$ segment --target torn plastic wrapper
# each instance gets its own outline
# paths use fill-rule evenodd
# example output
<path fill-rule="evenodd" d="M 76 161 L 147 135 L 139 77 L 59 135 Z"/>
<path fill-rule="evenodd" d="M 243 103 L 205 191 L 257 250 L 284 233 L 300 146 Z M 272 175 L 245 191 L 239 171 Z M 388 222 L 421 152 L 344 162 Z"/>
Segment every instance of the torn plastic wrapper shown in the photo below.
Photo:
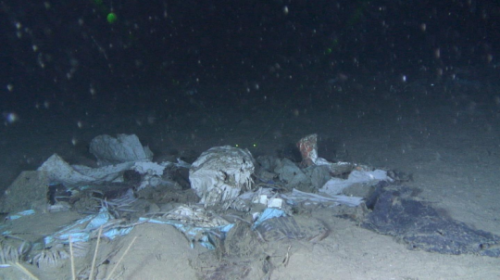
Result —
<path fill-rule="evenodd" d="M 221 220 L 217 221 L 210 220 L 208 224 L 204 223 L 198 223 L 190 218 L 189 216 L 182 217 L 178 218 L 183 220 L 165 219 L 167 220 L 141 217 L 138 222 L 146 222 L 160 224 L 171 225 L 184 234 L 189 241 L 192 249 L 195 242 L 199 242 L 203 246 L 208 249 L 215 249 L 215 244 L 211 241 L 210 236 L 211 233 L 217 235 L 219 238 L 224 239 L 226 234 L 233 228 L 235 224 L 227 222 L 227 224 L 212 226 L 201 226 L 210 224 L 214 225 L 220 223 Z M 266 208 L 258 217 L 252 226 L 252 230 L 254 230 L 263 222 L 273 218 L 286 216 L 286 214 L 283 210 L 275 208 Z M 184 208 L 189 206 L 180 206 Z"/>
<path fill-rule="evenodd" d="M 102 207 L 99 213 L 95 215 L 91 215 L 79 220 L 74 223 L 51 235 L 44 238 L 45 245 L 48 246 L 57 241 L 67 244 L 69 241 L 70 236 L 71 238 L 71 242 L 86 242 L 90 240 L 92 233 L 98 230 L 101 226 L 106 227 L 107 224 L 112 225 L 114 219 L 108 211 L 106 207 Z M 104 229 L 101 235 L 110 239 L 113 239 L 118 236 L 127 235 L 133 228 L 131 225 L 130 227 L 116 228 L 108 230 Z"/>
<path fill-rule="evenodd" d="M 320 194 L 316 194 L 304 192 L 294 189 L 291 193 L 280 195 L 286 199 L 287 199 L 287 203 L 291 204 L 307 202 L 316 203 L 332 203 L 336 205 L 342 204 L 347 206 L 354 207 L 359 206 L 363 202 L 363 198 L 359 197 L 340 195 L 329 196 Z"/>
<path fill-rule="evenodd" d="M 71 166 L 55 153 L 41 165 L 38 170 L 46 173 L 51 183 L 61 183 L 65 185 L 76 185 L 92 183 L 111 182 L 121 177 L 121 174 L 126 170 L 130 169 L 135 164 L 132 162 L 124 163 L 116 165 L 97 168 L 92 168 L 84 166 Z"/>
<path fill-rule="evenodd" d="M 164 220 L 147 218 L 141 217 L 138 222 L 146 222 L 158 224 L 172 225 L 178 230 L 182 232 L 186 237 L 189 240 L 191 248 L 194 248 L 194 242 L 198 242 L 204 247 L 211 250 L 215 249 L 214 244 L 210 240 L 208 233 L 211 232 L 218 231 L 224 234 L 230 231 L 234 224 L 229 224 L 216 227 L 203 227 L 191 226 L 176 220 Z"/>
<path fill-rule="evenodd" d="M 209 249 L 214 249 L 214 244 L 210 241 L 209 234 L 212 233 L 219 234 L 220 239 L 224 239 L 225 235 L 234 225 L 226 220 L 203 208 L 194 205 L 190 206 L 186 205 L 180 205 L 168 213 L 161 219 L 140 218 L 139 221 L 142 221 L 161 224 L 166 224 L 174 226 L 186 236 L 190 243 L 191 247 L 193 247 L 194 242 L 200 242 L 201 245 Z"/>

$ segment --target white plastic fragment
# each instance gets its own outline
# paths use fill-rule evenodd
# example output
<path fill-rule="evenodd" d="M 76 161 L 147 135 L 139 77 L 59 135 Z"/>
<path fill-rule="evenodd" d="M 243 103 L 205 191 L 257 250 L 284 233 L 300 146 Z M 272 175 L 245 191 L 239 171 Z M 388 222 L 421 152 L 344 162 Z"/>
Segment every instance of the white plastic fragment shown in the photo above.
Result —
<path fill-rule="evenodd" d="M 268 207 L 273 208 L 277 208 L 281 209 L 283 205 L 283 199 L 279 198 L 273 198 L 269 199 L 268 203 Z"/>
<path fill-rule="evenodd" d="M 24 217 L 32 215 L 36 213 L 36 211 L 32 209 L 28 209 L 28 210 L 21 211 L 17 213 L 10 215 L 5 218 L 5 220 L 15 220 Z"/>
<path fill-rule="evenodd" d="M 188 163 L 179 158 L 177 158 L 177 163 L 175 164 L 177 167 L 190 168 L 191 166 L 192 165 Z"/>
<path fill-rule="evenodd" d="M 258 203 L 266 205 L 268 204 L 268 199 L 267 195 L 259 195 L 258 198 Z"/>
<path fill-rule="evenodd" d="M 168 162 L 164 162 L 160 164 L 154 162 L 138 161 L 139 162 L 135 162 L 132 168 L 134 170 L 140 174 L 143 175 L 149 175 L 162 176 L 165 168 L 169 163 Z"/>
<path fill-rule="evenodd" d="M 349 175 L 347 179 L 332 178 L 325 183 L 322 188 L 319 189 L 319 192 L 325 193 L 331 196 L 339 194 L 345 189 L 355 184 L 364 184 L 371 185 L 375 184 L 380 181 L 392 181 L 387 175 L 386 171 L 377 169 L 373 171 L 353 170 Z"/>
<path fill-rule="evenodd" d="M 330 195 L 308 193 L 293 189 L 292 193 L 282 194 L 282 197 L 286 199 L 288 203 L 297 203 L 308 202 L 323 203 L 327 203 L 340 204 L 352 207 L 358 206 L 363 202 L 363 198 L 359 197 L 340 195 L 328 196 Z"/>
<path fill-rule="evenodd" d="M 339 178 L 333 177 L 324 184 L 323 187 L 318 190 L 319 192 L 324 193 L 331 195 L 336 195 L 341 193 L 343 189 L 348 188 L 348 187 L 353 185 L 355 183 L 348 180 Z"/>
<path fill-rule="evenodd" d="M 352 181 L 365 182 L 372 181 L 370 180 L 386 181 L 390 179 L 387 175 L 387 172 L 384 170 L 377 169 L 372 171 L 367 171 L 353 170 L 349 175 L 348 179 Z"/>

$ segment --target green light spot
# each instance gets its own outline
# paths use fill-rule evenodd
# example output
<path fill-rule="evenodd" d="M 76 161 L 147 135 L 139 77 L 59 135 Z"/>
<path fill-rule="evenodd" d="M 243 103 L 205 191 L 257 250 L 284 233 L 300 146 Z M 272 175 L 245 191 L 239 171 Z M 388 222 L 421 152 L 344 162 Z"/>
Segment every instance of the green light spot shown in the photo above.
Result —
<path fill-rule="evenodd" d="M 256 148 L 257 146 L 256 142 L 255 144 L 254 142 L 253 147 Z"/>
<path fill-rule="evenodd" d="M 117 20 L 117 15 L 114 13 L 112 12 L 107 15 L 107 19 L 108 23 L 112 24 L 116 22 Z"/>

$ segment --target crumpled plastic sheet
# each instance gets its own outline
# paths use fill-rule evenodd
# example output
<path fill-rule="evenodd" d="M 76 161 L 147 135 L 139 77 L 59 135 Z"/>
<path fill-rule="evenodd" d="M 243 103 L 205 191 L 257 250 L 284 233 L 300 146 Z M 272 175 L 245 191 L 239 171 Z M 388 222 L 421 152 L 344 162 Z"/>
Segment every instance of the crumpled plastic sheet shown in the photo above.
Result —
<path fill-rule="evenodd" d="M 111 166 L 107 166 L 99 168 L 92 168 L 84 166 L 71 166 L 56 154 L 54 154 L 46 160 L 37 170 L 40 171 L 45 172 L 51 183 L 62 183 L 66 185 L 75 185 L 91 183 L 96 183 L 108 181 L 112 181 L 119 177 L 124 171 L 132 167 L 134 163 L 130 162 Z"/>
<path fill-rule="evenodd" d="M 146 222 L 158 224 L 172 225 L 173 226 L 184 234 L 190 242 L 191 249 L 194 247 L 194 242 L 198 242 L 206 248 L 211 250 L 215 248 L 214 244 L 210 241 L 209 234 L 216 232 L 223 235 L 219 235 L 223 240 L 226 234 L 234 227 L 235 223 L 228 223 L 230 224 L 214 227 L 203 227 L 192 225 L 175 220 L 164 220 L 141 217 L 138 222 Z M 255 230 L 261 223 L 265 221 L 273 218 L 286 216 L 285 211 L 277 208 L 266 208 L 259 216 L 252 226 L 252 230 Z"/>
<path fill-rule="evenodd" d="M 127 162 L 95 168 L 81 165 L 71 165 L 56 154 L 52 154 L 38 169 L 38 171 L 46 172 L 51 184 L 62 184 L 66 186 L 79 186 L 91 184 L 98 184 L 104 182 L 115 182 L 122 181 L 122 174 L 128 170 L 133 170 L 144 176 L 139 188 L 140 189 L 150 185 L 150 180 L 153 178 L 161 179 L 164 169 L 168 166 L 172 165 L 184 168 L 190 168 L 189 164 L 179 159 L 177 163 L 167 162 L 158 163 L 146 161 Z"/>
<path fill-rule="evenodd" d="M 259 216 L 252 226 L 252 230 L 254 230 L 261 224 L 265 221 L 274 218 L 281 217 L 286 216 L 285 210 L 284 212 L 283 210 L 276 208 L 266 208 Z"/>
<path fill-rule="evenodd" d="M 85 242 L 89 241 L 92 232 L 98 230 L 101 226 L 105 227 L 110 222 L 114 219 L 108 211 L 106 207 L 102 207 L 99 213 L 95 215 L 91 215 L 79 220 L 74 223 L 51 235 L 44 238 L 44 241 L 46 246 L 57 241 L 67 244 L 68 243 L 71 236 L 71 242 Z M 103 230 L 101 235 L 110 239 L 113 239 L 118 236 L 122 236 L 128 234 L 133 228 L 131 225 L 130 227 L 109 229 L 110 230 Z"/>
<path fill-rule="evenodd" d="M 147 161 L 151 161 L 153 157 L 153 154 L 147 146 L 143 147 L 138 137 L 134 134 L 129 135 L 123 134 L 118 134 L 116 138 L 108 135 L 100 135 L 91 140 L 89 147 L 89 151 L 96 157 L 99 166 L 106 166 L 126 162 Z"/>

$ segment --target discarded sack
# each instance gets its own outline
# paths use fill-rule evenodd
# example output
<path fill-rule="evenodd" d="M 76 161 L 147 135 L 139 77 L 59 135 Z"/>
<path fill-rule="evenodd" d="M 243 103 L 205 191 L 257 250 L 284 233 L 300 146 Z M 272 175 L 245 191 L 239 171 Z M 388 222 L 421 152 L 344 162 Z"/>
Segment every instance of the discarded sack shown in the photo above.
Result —
<path fill-rule="evenodd" d="M 234 199 L 243 191 L 251 190 L 252 182 L 251 174 L 254 172 L 253 158 L 250 151 L 229 146 L 222 146 L 220 147 L 214 147 L 201 154 L 199 158 L 192 164 L 189 174 L 189 179 L 191 183 L 191 187 L 201 199 L 200 202 L 206 206 L 213 206 L 226 201 Z"/>

